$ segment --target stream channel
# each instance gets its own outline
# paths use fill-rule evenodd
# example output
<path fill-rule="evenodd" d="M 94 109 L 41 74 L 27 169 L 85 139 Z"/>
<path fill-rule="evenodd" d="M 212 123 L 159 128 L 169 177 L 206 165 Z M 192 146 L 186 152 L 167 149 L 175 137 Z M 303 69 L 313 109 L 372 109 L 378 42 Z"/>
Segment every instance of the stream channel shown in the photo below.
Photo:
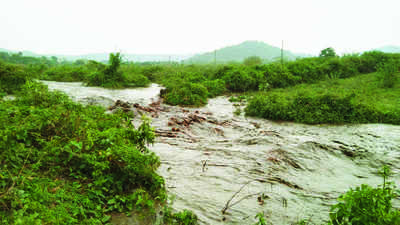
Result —
<path fill-rule="evenodd" d="M 74 100 L 87 104 L 95 104 L 107 107 L 114 105 L 117 100 L 132 103 L 128 106 L 137 114 L 145 113 L 152 118 L 152 124 L 157 134 L 155 144 L 148 147 L 160 157 L 161 165 L 157 171 L 165 178 L 168 194 L 174 197 L 172 208 L 177 210 L 190 209 L 198 216 L 200 224 L 254 224 L 256 213 L 264 212 L 269 224 L 291 224 L 303 219 L 308 219 L 315 224 L 322 224 L 328 221 L 330 206 L 335 203 L 338 196 L 351 188 L 364 184 L 375 186 L 383 182 L 377 171 L 385 164 L 389 165 L 394 173 L 391 179 L 399 186 L 400 152 L 400 126 L 381 124 L 347 125 L 308 125 L 286 122 L 274 122 L 267 120 L 234 115 L 235 108 L 225 95 L 209 100 L 206 106 L 199 108 L 186 108 L 161 104 L 158 98 L 161 87 L 155 84 L 147 88 L 112 90 L 95 87 L 86 87 L 76 82 L 71 83 L 43 81 L 52 90 L 56 89 L 64 92 Z M 140 116 L 136 116 L 134 123 L 140 123 Z M 227 203 L 235 195 L 234 199 Z"/>

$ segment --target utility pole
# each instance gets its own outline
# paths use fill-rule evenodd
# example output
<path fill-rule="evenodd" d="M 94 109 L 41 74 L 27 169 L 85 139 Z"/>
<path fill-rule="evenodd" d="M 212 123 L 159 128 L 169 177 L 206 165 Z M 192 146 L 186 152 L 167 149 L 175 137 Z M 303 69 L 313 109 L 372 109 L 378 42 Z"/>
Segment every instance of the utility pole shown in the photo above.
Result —
<path fill-rule="evenodd" d="M 214 53 L 214 65 L 216 65 L 216 51 L 218 50 L 215 50 Z"/>

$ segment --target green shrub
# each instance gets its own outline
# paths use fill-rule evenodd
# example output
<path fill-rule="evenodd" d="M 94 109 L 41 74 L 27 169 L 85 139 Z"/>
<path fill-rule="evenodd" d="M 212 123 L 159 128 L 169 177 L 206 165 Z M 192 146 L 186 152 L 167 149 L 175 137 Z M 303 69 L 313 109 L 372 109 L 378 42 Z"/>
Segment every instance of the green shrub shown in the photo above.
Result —
<path fill-rule="evenodd" d="M 170 209 L 166 209 L 164 213 L 164 220 L 163 222 L 168 225 L 170 224 L 177 225 L 194 225 L 198 224 L 197 222 L 198 218 L 197 217 L 193 212 L 188 210 L 184 210 L 180 212 L 174 213 L 172 213 Z"/>
<path fill-rule="evenodd" d="M 126 81 L 127 79 L 127 85 L 125 86 L 134 87 L 146 87 L 150 84 L 150 80 L 145 76 L 141 74 L 129 74 L 131 75 L 127 75 Z"/>
<path fill-rule="evenodd" d="M 265 216 L 263 212 L 259 212 L 261 213 L 257 213 L 255 217 L 258 221 L 253 225 L 266 225 L 268 224 L 265 218 Z"/>
<path fill-rule="evenodd" d="M 165 68 L 163 66 L 157 65 L 146 65 L 141 67 L 141 73 L 148 78 L 151 82 L 155 82 L 157 80 L 158 74 L 162 72 Z"/>
<path fill-rule="evenodd" d="M 331 47 L 321 50 L 319 57 L 335 57 L 337 56 L 335 50 L 332 48 Z"/>
<path fill-rule="evenodd" d="M 338 123 L 349 122 L 354 121 L 357 108 L 351 101 L 354 96 L 351 95 L 342 97 L 336 96 L 329 94 L 314 97 L 301 95 L 296 96 L 290 106 L 291 116 L 293 116 L 293 120 L 296 121 L 312 124 L 319 123 Z"/>
<path fill-rule="evenodd" d="M 299 59 L 293 62 L 289 62 L 286 64 L 287 68 L 293 75 L 297 77 L 301 77 L 303 83 L 314 83 L 321 80 L 325 78 L 326 76 L 321 65 L 322 65 L 322 60 L 319 58 L 307 58 L 303 59 Z"/>
<path fill-rule="evenodd" d="M 225 81 L 224 81 L 220 79 L 215 79 L 217 80 L 209 80 L 202 82 L 202 85 L 207 88 L 208 92 L 208 97 L 212 98 L 223 94 L 227 91 Z"/>
<path fill-rule="evenodd" d="M 398 197 L 396 187 L 391 183 L 387 183 L 386 180 L 388 173 L 383 174 L 384 180 L 382 187 L 374 188 L 364 184 L 354 189 L 351 189 L 346 193 L 338 198 L 339 202 L 331 207 L 330 214 L 330 224 L 337 225 L 341 224 L 345 225 L 350 224 L 355 225 L 378 224 L 383 225 L 388 224 L 386 225 L 400 224 L 400 211 L 392 206 L 392 200 Z M 389 172 L 386 166 L 384 168 L 385 172 Z"/>
<path fill-rule="evenodd" d="M 153 209 L 155 202 L 165 200 L 164 180 L 155 172 L 160 163 L 158 157 L 147 149 L 147 144 L 153 143 L 155 136 L 149 121 L 145 119 L 140 127 L 135 129 L 129 119 L 117 114 L 106 114 L 103 108 L 92 106 L 83 106 L 70 100 L 63 94 L 56 92 L 49 92 L 45 86 L 29 81 L 13 101 L 0 101 L 0 194 L 0 224 L 100 224 L 109 222 L 111 212 L 125 212 L 133 210 Z"/>
<path fill-rule="evenodd" d="M 5 92 L 11 94 L 20 89 L 22 85 L 24 85 L 27 79 L 28 75 L 22 66 L 19 66 L 5 63 L 1 61 L 0 62 L 0 92 L 4 91 Z"/>
<path fill-rule="evenodd" d="M 257 80 L 257 76 L 260 72 L 244 67 L 235 67 L 234 69 L 230 70 L 229 69 L 223 77 L 224 82 L 225 81 L 227 87 L 230 91 L 237 92 L 242 92 L 252 90 L 257 90 L 258 88 Z"/>
<path fill-rule="evenodd" d="M 182 81 L 176 83 L 172 86 L 166 88 L 165 101 L 167 104 L 174 105 L 201 106 L 207 103 L 207 98 L 209 95 L 207 88 L 200 84 Z"/>
<path fill-rule="evenodd" d="M 362 73 L 367 73 L 376 72 L 377 70 L 377 66 L 382 63 L 385 63 L 389 58 L 389 54 L 378 51 L 369 51 L 371 52 L 366 52 L 361 55 L 361 65 L 359 69 L 359 72 Z"/>
<path fill-rule="evenodd" d="M 358 74 L 358 69 L 357 65 L 353 65 L 348 57 L 344 58 L 331 58 L 327 60 L 321 65 L 322 67 L 323 73 L 330 78 L 335 78 L 333 77 L 342 78 L 347 78 L 355 75 Z"/>
<path fill-rule="evenodd" d="M 282 120 L 293 121 L 294 119 L 289 109 L 289 101 L 283 97 L 279 95 L 275 95 L 262 96 L 264 95 L 259 95 L 250 100 L 248 106 L 245 108 L 246 116 L 255 116 L 273 120 Z"/>
<path fill-rule="evenodd" d="M 269 84 L 274 88 L 280 88 L 292 86 L 301 82 L 301 77 L 295 76 L 288 70 L 286 66 L 280 64 L 274 63 L 272 64 L 266 65 L 264 68 L 264 73 L 265 81 Z"/>
<path fill-rule="evenodd" d="M 341 96 L 330 94 L 311 95 L 307 94 L 298 93 L 294 96 L 288 98 L 280 94 L 258 95 L 251 100 L 245 110 L 247 116 L 256 116 L 268 119 L 300 122 L 310 124 L 333 123 L 386 123 L 399 124 L 400 120 L 397 112 L 388 112 L 384 113 L 370 107 L 357 103 L 353 100 L 354 95 L 347 95 Z"/>
<path fill-rule="evenodd" d="M 380 64 L 377 69 L 378 71 L 378 78 L 380 81 L 383 87 L 388 88 L 392 88 L 397 82 L 398 78 L 397 77 L 398 72 L 399 74 L 400 62 L 400 61 L 396 61 L 392 59 L 383 64 Z"/>
<path fill-rule="evenodd" d="M 60 65 L 62 66 L 60 66 L 50 67 L 50 68 L 46 70 L 40 78 L 44 80 L 61 81 L 68 82 L 77 81 L 81 81 L 85 80 L 89 72 L 88 71 L 85 66 Z"/>
<path fill-rule="evenodd" d="M 101 66 L 97 64 L 93 64 L 94 68 L 95 67 L 100 69 L 90 74 L 86 83 L 89 86 L 99 86 L 109 88 L 119 88 L 129 86 L 129 81 L 125 75 L 124 75 L 120 69 L 122 59 L 119 52 L 115 54 L 111 53 L 109 57 L 109 64 L 105 66 Z"/>

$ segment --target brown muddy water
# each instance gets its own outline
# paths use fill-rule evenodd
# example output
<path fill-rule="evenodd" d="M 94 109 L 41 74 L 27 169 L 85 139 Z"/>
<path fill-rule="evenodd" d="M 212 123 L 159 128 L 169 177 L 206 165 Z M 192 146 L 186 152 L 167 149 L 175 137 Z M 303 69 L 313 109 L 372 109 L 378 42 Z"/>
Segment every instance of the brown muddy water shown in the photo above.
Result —
<path fill-rule="evenodd" d="M 199 217 L 200 224 L 254 224 L 256 213 L 264 212 L 270 224 L 291 224 L 303 219 L 307 219 L 315 224 L 327 223 L 330 205 L 335 204 L 337 196 L 360 184 L 379 185 L 382 181 L 376 171 L 384 164 L 389 164 L 395 175 L 391 178 L 398 186 L 400 163 L 400 126 L 377 124 L 355 125 L 307 125 L 285 122 L 279 123 L 266 120 L 234 115 L 235 108 L 226 96 L 210 99 L 206 107 L 196 108 L 186 108 L 155 104 L 150 106 L 147 111 L 130 105 L 137 114 L 145 113 L 152 117 L 152 123 L 158 135 L 155 145 L 149 147 L 160 157 L 161 165 L 158 171 L 165 179 L 168 192 L 174 199 L 172 205 L 175 210 L 190 209 Z M 108 106 L 113 105 L 115 100 L 120 100 L 147 106 L 152 102 L 157 101 L 160 86 L 153 84 L 148 88 L 110 90 L 101 88 L 85 87 L 80 83 L 46 82 L 50 89 L 55 89 L 65 92 L 73 99 L 80 102 Z"/>

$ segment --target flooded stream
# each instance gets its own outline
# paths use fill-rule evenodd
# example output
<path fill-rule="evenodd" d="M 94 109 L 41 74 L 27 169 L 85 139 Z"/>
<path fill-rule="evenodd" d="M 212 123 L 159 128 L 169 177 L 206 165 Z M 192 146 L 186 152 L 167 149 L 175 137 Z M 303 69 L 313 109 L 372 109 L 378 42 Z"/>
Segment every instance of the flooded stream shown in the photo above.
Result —
<path fill-rule="evenodd" d="M 389 164 L 395 174 L 392 178 L 398 185 L 400 164 L 400 126 L 378 124 L 356 125 L 307 125 L 285 122 L 279 123 L 266 120 L 233 115 L 235 109 L 227 97 L 218 97 L 210 100 L 207 106 L 199 108 L 185 108 L 169 106 L 162 104 L 157 105 L 158 110 L 149 112 L 158 135 L 155 145 L 149 147 L 160 156 L 161 164 L 159 172 L 165 179 L 168 192 L 175 197 L 172 207 L 177 210 L 188 209 L 198 215 L 200 224 L 254 224 L 256 213 L 264 212 L 270 224 L 291 224 L 302 219 L 308 219 L 317 225 L 327 221 L 330 206 L 336 202 L 336 198 L 350 188 L 364 183 L 375 186 L 383 182 L 376 171 L 384 164 Z M 55 89 L 65 92 L 75 100 L 88 104 L 111 105 L 117 100 L 126 101 L 144 106 L 156 101 L 161 87 L 155 84 L 148 88 L 109 90 L 101 88 L 85 87 L 80 83 L 46 82 L 50 89 Z"/>

